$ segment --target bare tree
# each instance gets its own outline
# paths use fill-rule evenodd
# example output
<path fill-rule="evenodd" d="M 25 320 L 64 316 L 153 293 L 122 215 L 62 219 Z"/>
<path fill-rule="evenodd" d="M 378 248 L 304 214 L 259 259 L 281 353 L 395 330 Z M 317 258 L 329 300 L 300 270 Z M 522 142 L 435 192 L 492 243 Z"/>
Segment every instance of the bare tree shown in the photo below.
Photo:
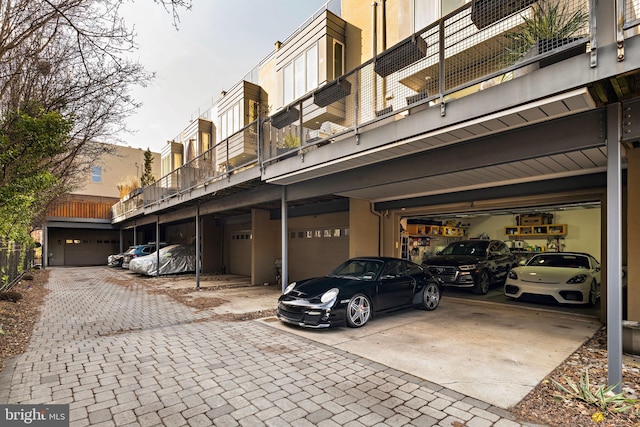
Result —
<path fill-rule="evenodd" d="M 48 189 L 40 188 L 38 196 L 43 207 L 74 186 L 74 177 L 88 168 L 87 163 L 110 150 L 108 145 L 89 143 L 93 141 L 109 141 L 124 128 L 124 119 L 139 105 L 131 95 L 131 88 L 137 85 L 146 86 L 154 76 L 141 65 L 127 58 L 127 53 L 136 49 L 133 27 L 127 27 L 120 14 L 120 9 L 125 0 L 0 0 L 0 139 L 0 165 L 5 172 L 0 181 L 0 186 L 11 186 L 13 168 L 7 167 L 5 159 L 15 159 L 16 153 L 38 157 L 38 145 L 47 139 L 32 137 L 26 138 L 8 137 L 19 134 L 13 127 L 26 122 L 14 118 L 24 118 L 23 114 L 38 116 L 54 112 L 71 125 L 61 150 L 41 160 L 25 162 L 34 166 L 33 173 L 46 169 L 55 178 Z M 175 27 L 179 24 L 178 11 L 191 8 L 191 0 L 152 0 L 173 15 Z M 42 128 L 40 132 L 46 133 L 48 129 Z M 0 200 L 0 209 L 4 201 Z"/>

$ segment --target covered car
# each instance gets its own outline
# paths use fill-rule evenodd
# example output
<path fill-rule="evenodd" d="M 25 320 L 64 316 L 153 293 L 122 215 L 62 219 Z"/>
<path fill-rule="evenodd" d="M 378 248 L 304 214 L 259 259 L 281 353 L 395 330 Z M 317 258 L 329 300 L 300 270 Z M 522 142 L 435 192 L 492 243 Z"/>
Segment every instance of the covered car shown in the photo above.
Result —
<path fill-rule="evenodd" d="M 442 291 L 442 283 L 416 264 L 405 260 L 387 257 L 362 257 L 351 259 L 343 263 L 328 275 L 294 282 L 287 286 L 278 302 L 277 317 L 283 322 L 310 328 L 326 328 L 334 326 L 360 327 L 365 325 L 374 314 L 406 307 L 417 307 L 427 310 L 434 310 L 439 304 Z"/>
<path fill-rule="evenodd" d="M 123 266 L 124 256 L 127 252 L 131 251 L 134 247 L 135 246 L 130 246 L 126 251 L 116 254 L 109 255 L 107 261 L 107 265 L 111 267 L 121 267 Z"/>
<path fill-rule="evenodd" d="M 527 299 L 542 302 L 549 302 L 567 304 L 585 304 L 594 305 L 600 297 L 601 271 L 599 262 L 590 254 L 575 252 L 548 252 L 535 255 L 524 265 L 513 269 L 509 272 L 504 288 L 505 296 L 515 299 Z"/>
<path fill-rule="evenodd" d="M 158 253 L 154 252 L 148 255 L 132 259 L 129 264 L 129 270 L 141 274 L 152 276 L 173 274 L 189 272 L 194 272 L 196 268 L 196 260 L 195 247 L 191 245 L 185 245 L 178 244 L 167 246 L 159 250 L 160 267 L 158 270 Z"/>

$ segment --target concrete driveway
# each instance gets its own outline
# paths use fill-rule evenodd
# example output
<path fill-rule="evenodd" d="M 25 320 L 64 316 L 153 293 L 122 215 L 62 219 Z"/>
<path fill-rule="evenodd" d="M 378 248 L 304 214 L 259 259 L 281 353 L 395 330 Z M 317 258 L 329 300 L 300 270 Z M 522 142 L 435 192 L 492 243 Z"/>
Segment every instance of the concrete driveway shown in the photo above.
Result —
<path fill-rule="evenodd" d="M 361 329 L 306 330 L 284 324 L 274 318 L 260 319 L 266 324 L 389 366 L 505 409 L 514 406 L 546 376 L 594 333 L 601 325 L 596 319 L 570 316 L 550 311 L 514 308 L 493 304 L 444 297 L 438 309 L 432 312 L 410 310 L 379 316 Z"/>
<path fill-rule="evenodd" d="M 507 409 L 515 405 L 549 373 L 590 337 L 601 325 L 596 317 L 584 314 L 579 309 L 577 314 L 541 307 L 511 305 L 466 298 L 456 293 L 443 297 L 439 307 L 433 312 L 411 309 L 378 316 L 361 329 L 339 328 L 327 330 L 309 330 L 285 324 L 273 317 L 262 318 L 258 321 L 273 328 L 309 339 L 391 367 L 499 407 Z M 214 298 L 217 304 L 209 310 L 217 314 L 223 314 L 275 310 L 280 289 L 273 286 L 242 286 L 242 278 L 232 277 L 230 287 L 221 286 L 215 281 L 203 282 L 201 291 L 188 294 L 191 298 Z M 186 276 L 179 281 L 165 279 L 165 287 L 193 286 L 193 282 Z"/>

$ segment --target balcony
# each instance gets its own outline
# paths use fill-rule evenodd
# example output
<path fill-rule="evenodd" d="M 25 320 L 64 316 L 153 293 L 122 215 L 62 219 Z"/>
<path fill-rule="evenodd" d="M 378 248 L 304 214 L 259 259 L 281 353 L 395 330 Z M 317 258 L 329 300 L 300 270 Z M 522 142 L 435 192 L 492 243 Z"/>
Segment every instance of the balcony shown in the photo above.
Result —
<path fill-rule="evenodd" d="M 574 80 L 584 88 L 597 59 L 597 52 L 589 48 L 596 40 L 589 30 L 595 17 L 588 0 L 570 0 L 563 2 L 569 12 L 584 11 L 585 19 L 569 37 L 533 44 L 524 50 L 515 36 L 526 31 L 527 22 L 535 17 L 537 2 L 527 4 L 515 13 L 484 21 L 480 26 L 474 23 L 472 2 L 396 45 L 338 79 L 323 85 L 267 118 L 262 118 L 221 142 L 202 158 L 163 178 L 144 192 L 145 207 L 260 165 L 259 176 L 264 181 L 284 185 L 358 166 L 422 151 L 454 142 L 540 121 L 594 108 L 593 100 L 584 90 L 570 91 L 569 77 L 562 75 L 550 80 L 551 71 L 543 71 L 558 61 L 569 62 L 582 70 L 580 78 Z M 496 113 L 497 105 L 481 104 L 482 109 L 468 109 L 457 114 L 451 114 L 460 104 L 452 101 L 486 93 L 477 99 L 487 99 L 489 90 L 501 85 L 512 87 L 520 78 L 527 89 L 534 80 L 545 90 L 548 101 L 528 106 L 500 97 L 504 110 Z M 410 141 L 413 131 L 428 135 L 421 143 L 407 143 L 402 150 L 398 147 L 385 149 L 383 145 L 406 138 Z M 632 32 L 637 22 L 635 8 L 625 10 L 625 28 Z M 362 139 L 368 135 L 378 135 L 376 144 Z M 518 89 L 494 92 L 518 96 Z M 528 102 L 537 99 L 528 93 L 521 98 Z M 370 152 L 367 160 L 358 157 L 358 152 Z M 538 69 L 541 80 L 531 78 Z M 457 125 L 455 120 L 467 122 L 468 126 Z M 477 122 L 483 114 L 487 123 Z M 441 130 L 456 125 L 455 129 Z"/>

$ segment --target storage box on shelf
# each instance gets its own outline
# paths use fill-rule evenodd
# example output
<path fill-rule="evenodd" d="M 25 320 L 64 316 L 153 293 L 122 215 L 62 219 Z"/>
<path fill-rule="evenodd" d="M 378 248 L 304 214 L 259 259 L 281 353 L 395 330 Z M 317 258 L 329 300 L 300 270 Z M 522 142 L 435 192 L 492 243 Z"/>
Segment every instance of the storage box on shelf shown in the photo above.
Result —
<path fill-rule="evenodd" d="M 553 220 L 553 214 L 547 213 L 542 213 L 540 214 L 523 214 L 516 217 L 517 225 L 521 226 L 534 225 L 539 225 L 552 224 Z"/>
<path fill-rule="evenodd" d="M 542 224 L 540 225 L 529 225 L 509 226 L 505 227 L 505 234 L 510 238 L 515 238 L 519 239 L 523 236 L 534 238 L 538 237 L 542 238 L 555 237 L 562 237 L 567 235 L 567 224 Z"/>
<path fill-rule="evenodd" d="M 407 224 L 407 234 L 410 236 L 433 236 L 456 237 L 465 237 L 465 229 L 460 227 L 446 226 L 431 225 L 415 224 Z"/>

